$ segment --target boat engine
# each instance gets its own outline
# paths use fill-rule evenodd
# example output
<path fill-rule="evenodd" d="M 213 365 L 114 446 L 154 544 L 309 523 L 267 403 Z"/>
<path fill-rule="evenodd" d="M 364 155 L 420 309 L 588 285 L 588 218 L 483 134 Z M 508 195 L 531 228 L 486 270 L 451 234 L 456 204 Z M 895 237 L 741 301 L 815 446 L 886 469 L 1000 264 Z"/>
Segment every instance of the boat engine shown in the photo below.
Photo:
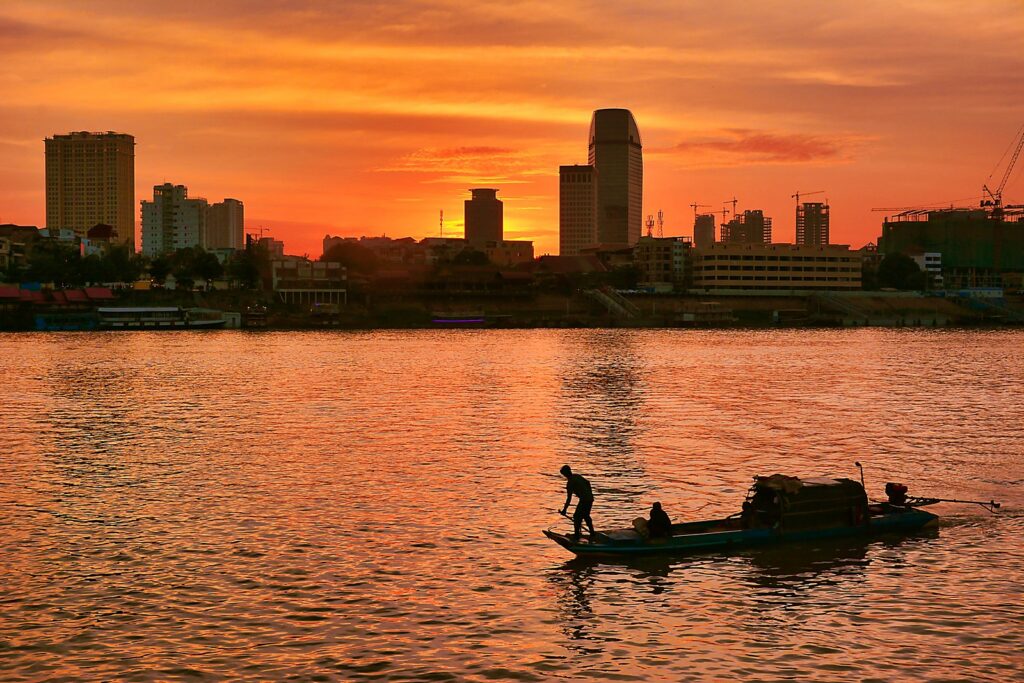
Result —
<path fill-rule="evenodd" d="M 885 492 L 888 498 L 888 503 L 895 505 L 905 505 L 907 500 L 908 487 L 902 483 L 888 482 L 885 486 Z"/>

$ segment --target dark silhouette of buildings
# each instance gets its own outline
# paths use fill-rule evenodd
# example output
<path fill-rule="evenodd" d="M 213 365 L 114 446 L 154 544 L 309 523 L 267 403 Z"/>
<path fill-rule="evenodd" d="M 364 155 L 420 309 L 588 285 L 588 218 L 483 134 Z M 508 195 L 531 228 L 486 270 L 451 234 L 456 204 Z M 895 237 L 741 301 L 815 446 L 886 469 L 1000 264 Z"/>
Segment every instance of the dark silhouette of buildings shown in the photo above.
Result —
<path fill-rule="evenodd" d="M 715 216 L 712 214 L 703 214 L 695 216 L 694 227 L 694 244 L 697 248 L 701 249 L 709 247 L 715 242 Z"/>
<path fill-rule="evenodd" d="M 721 242 L 726 243 L 759 244 L 770 244 L 772 240 L 771 230 L 772 226 L 772 219 L 764 216 L 762 210 L 746 210 L 741 214 L 737 214 L 727 223 L 722 225 L 721 236 Z"/>
<path fill-rule="evenodd" d="M 639 240 L 642 230 L 642 206 L 643 166 L 641 141 L 637 125 L 630 111 L 625 109 L 600 109 L 593 113 L 589 138 L 589 162 L 596 170 L 597 242 L 608 244 L 616 243 L 634 245 Z"/>
<path fill-rule="evenodd" d="M 817 202 L 805 202 L 798 205 L 796 211 L 796 243 L 800 245 L 818 246 L 829 244 L 830 208 L 828 204 Z"/>
<path fill-rule="evenodd" d="M 474 248 L 481 249 L 489 242 L 501 242 L 503 238 L 503 202 L 496 197 L 497 189 L 480 188 L 471 190 L 472 198 L 465 201 L 464 215 L 465 233 L 465 238 L 468 244 Z"/>
<path fill-rule="evenodd" d="M 559 255 L 578 255 L 582 248 L 598 243 L 596 220 L 596 195 L 595 168 L 590 165 L 567 165 L 559 167 Z"/>

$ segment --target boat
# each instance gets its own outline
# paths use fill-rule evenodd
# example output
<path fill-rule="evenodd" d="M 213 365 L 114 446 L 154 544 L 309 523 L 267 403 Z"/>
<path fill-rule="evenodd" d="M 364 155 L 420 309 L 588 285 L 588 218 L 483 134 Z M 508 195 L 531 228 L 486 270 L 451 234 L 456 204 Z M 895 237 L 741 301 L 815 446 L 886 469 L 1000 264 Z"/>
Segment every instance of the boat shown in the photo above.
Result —
<path fill-rule="evenodd" d="M 213 311 L 206 309 L 185 309 L 178 307 L 101 307 L 96 310 L 99 317 L 99 328 L 107 330 L 167 329 L 207 329 L 224 327 L 226 321 L 219 311 Z"/>
<path fill-rule="evenodd" d="M 756 477 L 739 512 L 726 518 L 674 524 L 669 538 L 647 539 L 635 528 L 616 529 L 578 537 L 548 529 L 543 532 L 551 540 L 579 557 L 621 557 L 713 551 L 728 551 L 768 544 L 891 533 L 912 533 L 938 524 L 938 516 L 919 508 L 938 502 L 966 502 L 998 507 L 999 503 L 931 498 L 912 498 L 907 496 L 905 485 L 891 483 L 887 485 L 888 500 L 881 502 L 869 502 L 863 483 L 844 478 L 803 478 L 777 474 Z"/>

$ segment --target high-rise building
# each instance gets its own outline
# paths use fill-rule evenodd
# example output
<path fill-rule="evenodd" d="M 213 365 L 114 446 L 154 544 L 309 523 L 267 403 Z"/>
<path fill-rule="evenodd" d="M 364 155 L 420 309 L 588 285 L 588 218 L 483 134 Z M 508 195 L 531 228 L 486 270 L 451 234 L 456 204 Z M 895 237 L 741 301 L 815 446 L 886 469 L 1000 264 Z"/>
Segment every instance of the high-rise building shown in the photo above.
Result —
<path fill-rule="evenodd" d="M 244 248 L 244 204 L 237 199 L 227 198 L 221 202 L 212 204 L 207 209 L 205 236 L 203 240 L 203 248 L 208 249 L 233 249 L 240 250 Z"/>
<path fill-rule="evenodd" d="M 45 139 L 46 179 L 46 226 L 54 230 L 71 229 L 79 236 L 85 236 L 88 229 L 99 223 L 111 225 L 117 230 L 117 242 L 135 249 L 134 152 L 135 141 L 132 135 L 109 132 L 74 132 Z"/>
<path fill-rule="evenodd" d="M 716 222 L 714 214 L 703 214 L 695 216 L 694 227 L 694 244 L 696 248 L 701 249 L 711 246 L 715 241 L 715 224 Z"/>
<path fill-rule="evenodd" d="M 185 185 L 165 184 L 154 186 L 153 201 L 142 200 L 141 205 L 142 233 L 142 253 L 151 258 L 183 248 L 200 246 L 204 243 L 205 227 L 208 208 L 207 200 L 203 198 L 189 198 Z"/>
<path fill-rule="evenodd" d="M 503 240 L 503 202 L 496 197 L 497 189 L 470 189 L 472 198 L 465 201 L 464 208 L 465 239 L 470 246 L 481 250 L 487 242 L 492 241 L 499 242 Z"/>
<path fill-rule="evenodd" d="M 630 111 L 625 109 L 600 109 L 593 113 L 589 138 L 589 162 L 596 170 L 597 233 L 599 243 L 622 243 L 633 245 L 638 241 L 642 230 L 642 200 L 643 176 L 642 147 L 637 125 Z"/>
<path fill-rule="evenodd" d="M 743 214 L 734 216 L 729 222 L 722 225 L 721 234 L 721 242 L 726 243 L 761 244 L 770 244 L 772 240 L 772 219 L 764 216 L 762 210 L 745 210 Z"/>
<path fill-rule="evenodd" d="M 581 248 L 598 243 L 596 216 L 596 192 L 595 169 L 590 165 L 567 165 L 559 167 L 559 255 L 578 255 Z"/>
<path fill-rule="evenodd" d="M 829 229 L 830 217 L 828 204 L 819 202 L 805 202 L 797 206 L 796 213 L 796 243 L 800 245 L 808 245 L 817 246 L 829 244 Z"/>

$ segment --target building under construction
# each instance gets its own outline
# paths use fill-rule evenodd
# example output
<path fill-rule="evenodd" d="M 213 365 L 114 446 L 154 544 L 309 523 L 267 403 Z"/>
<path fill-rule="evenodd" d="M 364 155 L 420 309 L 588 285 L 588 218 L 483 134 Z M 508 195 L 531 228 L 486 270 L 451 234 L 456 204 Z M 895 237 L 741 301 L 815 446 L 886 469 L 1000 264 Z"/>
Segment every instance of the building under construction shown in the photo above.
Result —
<path fill-rule="evenodd" d="M 988 207 L 973 209 L 928 209 L 908 210 L 885 219 L 878 249 L 886 256 L 898 253 L 911 255 L 928 252 L 941 254 L 942 279 L 946 288 L 985 287 L 1020 287 L 1024 276 L 1024 206 L 999 206 L 994 210 Z"/>
<path fill-rule="evenodd" d="M 711 214 L 703 214 L 695 216 L 693 232 L 694 244 L 697 248 L 706 248 L 711 246 L 715 241 L 716 224 L 715 215 Z"/>
<path fill-rule="evenodd" d="M 763 210 L 746 210 L 741 214 L 735 214 L 728 223 L 724 223 L 721 228 L 721 242 L 726 243 L 755 244 L 770 244 L 772 240 L 772 219 L 763 215 Z"/>
<path fill-rule="evenodd" d="M 796 244 L 801 245 L 814 246 L 829 245 L 830 206 L 826 203 L 818 202 L 804 202 L 796 206 Z"/>

